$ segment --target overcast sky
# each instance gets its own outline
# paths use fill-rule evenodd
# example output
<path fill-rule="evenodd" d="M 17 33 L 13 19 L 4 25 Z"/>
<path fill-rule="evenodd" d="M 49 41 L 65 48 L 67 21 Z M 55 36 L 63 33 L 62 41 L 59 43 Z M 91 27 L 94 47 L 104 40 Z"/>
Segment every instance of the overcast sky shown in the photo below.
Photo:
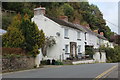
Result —
<path fill-rule="evenodd" d="M 102 13 L 103 13 L 103 18 L 108 21 L 106 21 L 106 22 L 108 26 L 109 26 L 112 31 L 118 33 L 118 4 L 119 0 L 115 0 L 111 1 L 106 0 L 102 1 L 98 0 L 94 1 L 96 0 L 89 0 L 89 3 L 92 4 L 97 5 Z"/>

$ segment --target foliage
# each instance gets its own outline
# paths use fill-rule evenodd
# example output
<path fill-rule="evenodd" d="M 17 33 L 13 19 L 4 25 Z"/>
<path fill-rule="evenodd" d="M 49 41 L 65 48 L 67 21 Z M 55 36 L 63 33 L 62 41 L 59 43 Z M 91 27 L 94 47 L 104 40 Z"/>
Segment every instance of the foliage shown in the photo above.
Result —
<path fill-rule="evenodd" d="M 47 65 L 47 60 L 42 60 L 41 63 L 43 65 Z"/>
<path fill-rule="evenodd" d="M 45 37 L 44 32 L 43 34 L 43 30 L 40 30 L 40 32 L 37 26 L 34 22 L 32 22 L 28 19 L 26 18 L 29 18 L 25 16 L 23 20 L 22 21 L 21 25 L 20 26 L 20 31 L 21 29 L 23 36 L 24 34 L 25 40 L 23 46 L 23 47 L 25 50 L 30 52 L 31 53 L 37 54 L 40 52 L 37 50 L 41 48 L 43 43 L 44 43 Z"/>
<path fill-rule="evenodd" d="M 32 2 L 31 3 L 29 2 L 24 3 L 20 2 L 22 3 L 17 2 L 13 2 L 9 3 L 5 2 L 3 4 L 3 8 L 9 10 L 13 10 L 17 12 L 19 12 L 24 15 L 25 14 L 27 13 L 30 17 L 30 19 L 33 15 L 33 10 L 35 7 L 39 7 L 40 5 L 44 7 L 46 7 L 46 11 L 47 15 L 58 18 L 59 16 L 63 16 L 64 15 L 68 16 L 69 20 L 69 21 L 74 22 L 77 17 L 77 20 L 79 20 L 80 24 L 83 25 L 89 24 L 91 29 L 94 30 L 98 29 L 100 33 L 101 32 L 104 32 L 106 39 L 107 37 L 110 41 L 110 38 L 109 38 L 113 33 L 107 25 L 106 27 L 106 23 L 104 19 L 103 20 L 103 15 L 102 13 L 96 5 L 91 4 L 91 5 L 87 2 L 64 2 L 66 3 L 60 2 L 38 2 L 40 3 Z"/>
<path fill-rule="evenodd" d="M 3 47 L 6 47 L 13 48 L 11 47 L 16 48 L 14 47 L 18 48 L 16 47 L 21 47 L 21 46 L 23 43 L 25 39 L 24 40 L 24 36 L 23 36 L 21 31 L 18 31 L 20 30 L 14 27 L 10 27 L 7 29 L 7 33 L 2 36 L 2 43 Z"/>
<path fill-rule="evenodd" d="M 94 48 L 93 47 L 87 46 L 85 48 L 85 54 L 90 56 L 90 58 L 93 58 L 94 53 L 95 55 Z"/>
<path fill-rule="evenodd" d="M 2 16 L 2 29 L 7 30 L 8 26 L 10 25 L 12 21 L 14 16 L 15 16 L 15 14 L 5 13 L 3 11 Z"/>
<path fill-rule="evenodd" d="M 55 65 L 63 65 L 63 63 L 59 61 L 55 61 Z"/>
<path fill-rule="evenodd" d="M 62 6 L 64 14 L 69 17 L 72 15 L 73 15 L 74 10 L 73 7 L 70 6 L 70 5 L 66 3 Z"/>
<path fill-rule="evenodd" d="M 102 47 L 99 49 L 104 50 L 105 50 L 107 58 L 107 62 L 120 62 L 120 46 L 116 46 L 113 48 L 106 47 Z"/>
<path fill-rule="evenodd" d="M 46 37 L 45 40 L 44 45 L 43 43 L 42 50 L 43 56 L 46 56 L 47 52 L 47 48 L 51 48 L 50 47 L 55 45 L 56 43 L 55 39 L 52 37 Z"/>
<path fill-rule="evenodd" d="M 12 22 L 10 26 L 8 27 L 7 32 L 7 33 L 3 35 L 3 39 L 1 40 L 3 40 L 2 45 L 3 43 L 3 47 L 16 48 L 22 48 L 26 50 L 26 51 L 34 56 L 39 53 L 38 49 L 40 49 L 42 47 L 45 40 L 45 36 L 43 32 L 43 30 L 39 30 L 37 25 L 33 22 L 32 23 L 29 19 L 29 17 L 26 13 L 24 16 L 24 17 L 23 19 L 19 13 L 18 15 L 14 17 Z"/>

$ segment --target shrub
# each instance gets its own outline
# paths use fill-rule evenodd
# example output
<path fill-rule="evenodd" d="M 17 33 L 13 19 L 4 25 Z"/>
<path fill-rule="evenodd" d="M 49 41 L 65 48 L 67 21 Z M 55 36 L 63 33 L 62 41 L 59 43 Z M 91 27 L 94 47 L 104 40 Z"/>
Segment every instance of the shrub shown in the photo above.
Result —
<path fill-rule="evenodd" d="M 59 61 L 55 61 L 55 65 L 63 65 L 63 63 Z"/>
<path fill-rule="evenodd" d="M 100 50 L 105 50 L 107 59 L 107 62 L 120 62 L 120 46 L 115 46 L 114 48 L 104 47 L 100 47 Z"/>
<path fill-rule="evenodd" d="M 92 47 L 86 46 L 85 49 L 85 54 L 90 56 L 90 58 L 93 58 L 94 53 L 95 55 L 94 48 Z"/>
<path fill-rule="evenodd" d="M 42 60 L 41 63 L 43 65 L 47 65 L 47 60 Z"/>

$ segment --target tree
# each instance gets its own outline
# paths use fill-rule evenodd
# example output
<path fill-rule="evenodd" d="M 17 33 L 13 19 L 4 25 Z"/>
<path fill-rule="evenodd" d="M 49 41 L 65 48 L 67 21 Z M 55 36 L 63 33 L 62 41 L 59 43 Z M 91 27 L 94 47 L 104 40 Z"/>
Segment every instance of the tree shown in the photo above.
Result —
<path fill-rule="evenodd" d="M 86 46 L 85 49 L 85 54 L 90 56 L 91 59 L 93 59 L 93 55 L 95 54 L 94 49 L 92 46 Z"/>
<path fill-rule="evenodd" d="M 23 37 L 21 30 L 20 32 L 19 27 L 21 23 L 21 15 L 19 14 L 13 18 L 12 22 L 9 26 L 7 30 L 7 33 L 3 35 L 2 42 L 3 40 L 2 45 L 3 43 L 3 47 L 21 47 L 22 43 L 23 45 L 24 39 L 24 35 Z"/>
<path fill-rule="evenodd" d="M 74 10 L 73 7 L 72 7 L 68 4 L 65 3 L 62 7 L 65 15 L 69 17 L 72 15 L 73 15 Z"/>
<path fill-rule="evenodd" d="M 2 36 L 2 43 L 3 47 L 8 47 L 12 48 L 15 47 L 13 48 L 20 47 L 21 47 L 22 43 L 23 45 L 24 40 L 24 36 L 23 36 L 21 31 L 18 29 L 14 27 L 8 27 L 7 32 L 7 33 Z"/>
<path fill-rule="evenodd" d="M 27 18 L 25 15 L 20 26 L 20 31 L 21 29 L 23 36 L 24 34 L 25 40 L 25 41 L 23 45 L 23 48 L 27 51 L 34 55 L 38 54 L 39 53 L 38 49 L 40 49 L 44 43 L 45 39 L 45 34 L 44 36 L 43 30 L 41 30 L 39 31 L 38 27 L 33 21 L 32 23 L 29 19 L 25 19 Z"/>

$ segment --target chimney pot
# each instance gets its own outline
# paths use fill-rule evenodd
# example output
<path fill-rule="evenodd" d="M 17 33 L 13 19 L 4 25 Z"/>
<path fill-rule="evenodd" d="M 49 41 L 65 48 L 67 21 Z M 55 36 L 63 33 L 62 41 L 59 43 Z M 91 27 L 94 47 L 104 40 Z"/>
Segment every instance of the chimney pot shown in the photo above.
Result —
<path fill-rule="evenodd" d="M 92 31 L 98 34 L 98 30 L 97 30 Z"/>
<path fill-rule="evenodd" d="M 68 17 L 66 16 L 59 16 L 59 19 L 65 21 L 69 22 L 68 21 Z"/>
<path fill-rule="evenodd" d="M 89 29 L 90 29 L 89 24 L 84 24 L 83 26 Z"/>
<path fill-rule="evenodd" d="M 73 22 L 75 24 L 80 24 L 80 20 L 76 18 L 75 19 Z"/>
<path fill-rule="evenodd" d="M 102 32 L 99 33 L 101 34 L 99 35 L 104 36 L 104 33 Z"/>

